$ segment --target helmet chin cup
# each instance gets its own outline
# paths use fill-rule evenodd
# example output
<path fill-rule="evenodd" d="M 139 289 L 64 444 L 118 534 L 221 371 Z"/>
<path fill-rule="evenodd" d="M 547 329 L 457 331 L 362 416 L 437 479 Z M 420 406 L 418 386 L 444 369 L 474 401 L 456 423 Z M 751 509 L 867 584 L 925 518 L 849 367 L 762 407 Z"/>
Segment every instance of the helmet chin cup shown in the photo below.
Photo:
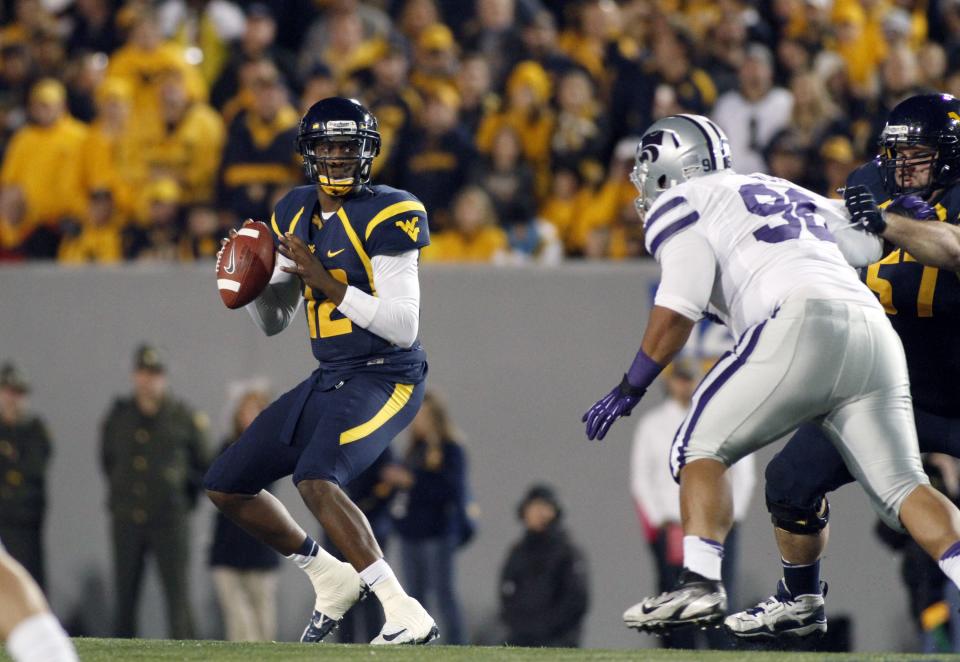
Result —
<path fill-rule="evenodd" d="M 320 175 L 317 179 L 317 183 L 323 192 L 333 197 L 341 197 L 348 194 L 354 189 L 356 180 L 354 177 L 333 179 Z"/>

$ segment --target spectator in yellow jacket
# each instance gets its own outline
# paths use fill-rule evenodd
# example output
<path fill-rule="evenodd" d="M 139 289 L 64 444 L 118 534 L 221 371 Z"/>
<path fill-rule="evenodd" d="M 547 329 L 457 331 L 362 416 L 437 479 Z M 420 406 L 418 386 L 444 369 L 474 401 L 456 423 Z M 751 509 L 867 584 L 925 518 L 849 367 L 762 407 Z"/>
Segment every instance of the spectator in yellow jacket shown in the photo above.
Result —
<path fill-rule="evenodd" d="M 589 212 L 594 198 L 590 186 L 584 182 L 580 173 L 568 167 L 560 167 L 554 173 L 549 194 L 539 210 L 539 216 L 554 225 L 568 255 L 582 254 L 584 238 L 579 231 L 580 220 Z"/>
<path fill-rule="evenodd" d="M 144 150 L 148 171 L 151 179 L 161 176 L 173 177 L 180 186 L 182 193 L 180 200 L 183 205 L 212 202 L 225 138 L 225 129 L 221 116 L 206 103 L 191 98 L 184 77 L 179 70 L 171 70 L 164 75 L 160 88 L 160 118 L 144 141 Z"/>
<path fill-rule="evenodd" d="M 454 228 L 432 236 L 430 246 L 423 249 L 422 255 L 423 261 L 446 262 L 503 262 L 509 254 L 508 236 L 498 224 L 492 201 L 487 193 L 479 186 L 468 186 L 458 193 L 453 204 L 453 218 Z"/>
<path fill-rule="evenodd" d="M 517 65 L 510 75 L 507 84 L 507 105 L 502 111 L 490 114 L 481 122 L 476 139 L 478 149 L 484 153 L 490 153 L 496 136 L 503 125 L 511 126 L 520 134 L 525 159 L 533 165 L 536 175 L 538 194 L 544 194 L 549 186 L 550 145 L 555 125 L 555 116 L 549 105 L 551 94 L 551 81 L 542 66 L 532 61 L 525 61 Z"/>
<path fill-rule="evenodd" d="M 623 221 L 631 221 L 636 215 L 634 204 L 637 194 L 637 190 L 628 178 L 634 163 L 635 150 L 638 139 L 628 137 L 620 140 L 616 146 L 607 173 L 607 178 L 575 226 L 573 238 L 574 245 L 582 247 L 586 257 L 606 257 L 621 258 L 627 256 L 630 252 L 624 245 L 620 231 L 612 232 L 615 226 L 624 226 Z M 642 252 L 642 240 L 638 249 Z"/>
<path fill-rule="evenodd" d="M 147 180 L 146 165 L 142 153 L 137 144 L 137 133 L 132 126 L 131 118 L 133 90 L 128 80 L 114 77 L 105 79 L 97 88 L 95 96 L 97 109 L 96 119 L 90 127 L 83 151 L 82 175 L 84 188 L 89 193 L 104 189 L 110 190 L 113 205 L 125 216 L 130 217 L 136 212 L 137 192 Z"/>
<path fill-rule="evenodd" d="M 160 115 L 159 88 L 165 73 L 172 70 L 181 72 L 192 99 L 207 99 L 207 86 L 199 71 L 187 61 L 185 49 L 177 43 L 163 40 L 156 14 L 153 10 L 141 7 L 136 9 L 128 8 L 121 13 L 123 20 L 130 22 L 129 32 L 125 44 L 110 57 L 107 73 L 108 77 L 118 77 L 126 79 L 133 88 L 133 114 L 137 119 L 137 126 L 147 126 Z"/>
<path fill-rule="evenodd" d="M 421 96 L 427 96 L 438 89 L 453 86 L 455 74 L 459 67 L 457 45 L 452 31 L 443 23 L 436 23 L 422 30 L 417 39 L 415 51 L 414 66 L 410 76 L 410 83 Z"/>
<path fill-rule="evenodd" d="M 76 226 L 76 231 L 65 235 L 59 247 L 58 259 L 61 263 L 70 264 L 95 263 L 114 263 L 123 260 L 121 230 L 123 222 L 117 215 L 110 188 L 102 188 L 90 192 L 88 210 L 82 222 Z"/>
<path fill-rule="evenodd" d="M 81 155 L 87 132 L 87 126 L 73 118 L 66 111 L 65 89 L 61 83 L 52 79 L 42 79 L 31 88 L 29 100 L 29 114 L 31 123 L 21 128 L 13 137 L 5 155 L 0 173 L 0 183 L 4 188 L 12 186 L 21 189 L 25 205 L 24 222 L 24 238 L 37 232 L 49 235 L 45 240 L 37 242 L 32 257 L 54 257 L 59 236 L 58 224 L 63 218 L 83 214 L 86 198 L 81 182 Z"/>
<path fill-rule="evenodd" d="M 270 217 L 272 196 L 277 190 L 297 184 L 301 177 L 300 159 L 295 150 L 296 129 L 300 116 L 290 103 L 287 90 L 275 65 L 265 59 L 256 64 L 256 72 L 251 81 L 251 89 L 255 92 L 252 107 L 238 115 L 230 125 L 224 150 L 218 195 L 219 208 L 230 218 L 230 223 L 238 226 L 246 218 L 266 220 Z"/>

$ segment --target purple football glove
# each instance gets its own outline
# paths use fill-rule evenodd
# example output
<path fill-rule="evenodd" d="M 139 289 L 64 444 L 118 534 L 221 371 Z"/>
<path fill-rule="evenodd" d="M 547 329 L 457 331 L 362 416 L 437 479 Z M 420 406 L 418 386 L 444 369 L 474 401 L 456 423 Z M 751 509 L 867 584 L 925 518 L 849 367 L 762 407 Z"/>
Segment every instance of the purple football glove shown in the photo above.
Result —
<path fill-rule="evenodd" d="M 937 220 L 938 218 L 935 208 L 920 197 L 916 195 L 901 195 L 894 199 L 887 208 L 887 211 L 893 213 L 909 217 L 918 220 Z"/>
<path fill-rule="evenodd" d="M 590 408 L 582 417 L 582 422 L 586 422 L 586 433 L 589 440 L 602 440 L 614 422 L 620 417 L 629 416 L 644 394 L 647 389 L 631 386 L 626 373 L 620 384 Z"/>

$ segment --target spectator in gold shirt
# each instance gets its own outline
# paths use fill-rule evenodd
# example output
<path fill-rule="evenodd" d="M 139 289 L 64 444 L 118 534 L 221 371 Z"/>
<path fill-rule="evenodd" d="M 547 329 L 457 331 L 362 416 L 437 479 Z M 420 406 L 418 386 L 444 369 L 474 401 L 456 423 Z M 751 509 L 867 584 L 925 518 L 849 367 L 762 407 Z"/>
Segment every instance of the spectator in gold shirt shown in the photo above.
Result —
<path fill-rule="evenodd" d="M 209 202 L 213 200 L 225 136 L 223 121 L 219 114 L 206 103 L 191 97 L 183 75 L 179 70 L 168 70 L 164 75 L 159 89 L 160 97 L 160 122 L 155 123 L 144 142 L 144 151 L 150 177 L 166 176 L 176 179 L 182 190 L 181 202 L 186 205 Z"/>
<path fill-rule="evenodd" d="M 70 264 L 93 263 L 116 263 L 123 259 L 121 232 L 123 223 L 116 212 L 111 189 L 104 188 L 91 191 L 87 212 L 81 223 L 76 225 L 75 229 L 66 233 L 59 247 L 58 259 L 61 263 Z"/>
<path fill-rule="evenodd" d="M 137 189 L 145 184 L 147 175 L 143 155 L 137 144 L 137 133 L 133 128 L 131 119 L 133 92 L 132 86 L 125 78 L 106 78 L 96 89 L 97 116 L 88 133 L 83 150 L 82 178 L 84 187 L 87 192 L 106 189 L 111 192 L 113 205 L 127 218 L 135 213 Z"/>
<path fill-rule="evenodd" d="M 255 64 L 250 86 L 253 96 L 251 107 L 237 116 L 230 125 L 220 173 L 219 207 L 229 219 L 230 224 L 238 226 L 246 218 L 266 220 L 270 217 L 272 196 L 277 190 L 294 185 L 300 178 L 300 163 L 295 151 L 296 128 L 300 116 L 290 103 L 288 92 L 275 65 L 265 59 Z"/>
<path fill-rule="evenodd" d="M 425 96 L 440 88 L 453 86 L 456 72 L 459 67 L 457 45 L 452 32 L 447 26 L 440 22 L 427 27 L 419 34 L 416 44 L 413 70 L 410 76 L 410 82 L 420 95 Z"/>
<path fill-rule="evenodd" d="M 540 64 L 532 61 L 526 61 L 517 65 L 510 75 L 507 85 L 507 105 L 502 111 L 490 114 L 481 123 L 476 139 L 478 149 L 484 153 L 490 153 L 496 136 L 504 125 L 511 126 L 520 135 L 524 157 L 534 167 L 538 192 L 544 193 L 549 185 L 549 172 L 550 142 L 555 128 L 555 116 L 549 105 L 551 94 L 551 84 L 548 76 Z"/>
<path fill-rule="evenodd" d="M 133 115 L 138 118 L 137 126 L 149 126 L 160 113 L 159 90 L 164 74 L 172 70 L 181 72 L 192 98 L 205 100 L 207 96 L 207 86 L 198 70 L 187 61 L 184 47 L 163 39 L 156 14 L 154 10 L 132 3 L 121 11 L 117 22 L 130 25 L 125 44 L 110 57 L 107 75 L 126 79 L 133 87 Z"/>
<path fill-rule="evenodd" d="M 23 222 L 22 239 L 27 242 L 33 234 L 30 257 L 55 257 L 59 238 L 59 222 L 66 217 L 76 217 L 83 213 L 86 199 L 81 183 L 80 174 L 81 155 L 88 128 L 67 113 L 65 103 L 65 89 L 61 83 L 52 79 L 42 79 L 31 88 L 29 100 L 29 112 L 31 123 L 20 129 L 13 137 L 5 155 L 0 176 L 2 188 L 15 187 L 21 191 L 25 205 Z"/>
<path fill-rule="evenodd" d="M 481 187 L 469 186 L 458 192 L 453 204 L 453 228 L 431 237 L 431 244 L 422 251 L 423 260 L 429 262 L 487 262 L 502 263 L 508 257 L 509 251 L 508 238 L 504 230 L 499 227 L 493 204 L 489 196 Z"/>

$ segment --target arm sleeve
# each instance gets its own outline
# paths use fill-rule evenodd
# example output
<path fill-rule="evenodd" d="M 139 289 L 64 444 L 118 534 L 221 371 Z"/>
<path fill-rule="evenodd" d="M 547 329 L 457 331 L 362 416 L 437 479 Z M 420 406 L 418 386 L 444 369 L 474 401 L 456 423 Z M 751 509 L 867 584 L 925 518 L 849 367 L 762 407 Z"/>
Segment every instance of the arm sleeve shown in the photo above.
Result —
<path fill-rule="evenodd" d="M 419 328 L 420 291 L 418 276 L 419 250 L 411 250 L 395 255 L 376 255 L 371 260 L 378 296 L 374 297 L 353 286 L 349 286 L 338 309 L 354 323 L 401 347 L 411 347 L 416 340 Z"/>
<path fill-rule="evenodd" d="M 271 336 L 278 333 L 287 327 L 298 309 L 301 299 L 299 279 L 296 275 L 281 271 L 281 266 L 290 266 L 294 264 L 291 260 L 278 253 L 273 275 L 269 283 L 262 293 L 252 302 L 246 305 L 246 309 L 256 323 L 266 335 Z"/>
<path fill-rule="evenodd" d="M 655 305 L 668 308 L 694 321 L 699 320 L 707 308 L 712 291 L 717 267 L 716 258 L 712 248 L 706 238 L 696 231 L 689 231 L 677 234 L 661 248 L 658 257 L 662 270 L 661 281 L 655 297 Z"/>
<path fill-rule="evenodd" d="M 842 200 L 830 200 L 829 202 L 836 207 L 836 213 L 828 213 L 824 214 L 827 226 L 834 238 L 845 260 L 853 267 L 863 267 L 878 261 L 883 255 L 884 242 L 882 238 L 859 229 L 851 223 L 849 214 L 846 210 Z"/>

